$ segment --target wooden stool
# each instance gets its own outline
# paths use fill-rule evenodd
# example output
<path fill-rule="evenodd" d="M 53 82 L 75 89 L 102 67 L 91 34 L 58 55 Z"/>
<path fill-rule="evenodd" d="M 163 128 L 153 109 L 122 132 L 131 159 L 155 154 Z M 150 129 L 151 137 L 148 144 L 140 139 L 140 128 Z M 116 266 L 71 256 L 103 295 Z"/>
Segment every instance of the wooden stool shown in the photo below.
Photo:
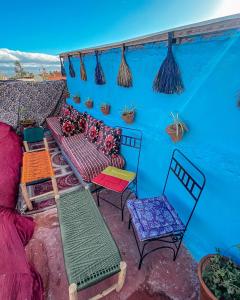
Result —
<path fill-rule="evenodd" d="M 23 197 L 29 210 L 32 210 L 33 208 L 31 201 L 42 197 L 43 196 L 50 195 L 54 194 L 55 200 L 59 199 L 59 194 L 56 180 L 52 166 L 51 161 L 50 155 L 48 151 L 37 151 L 35 152 L 25 152 L 23 155 L 23 163 L 21 181 L 21 186 Z M 48 192 L 34 197 L 30 197 L 28 193 L 27 186 L 28 186 L 44 182 L 49 180 L 52 180 L 53 191 Z"/>

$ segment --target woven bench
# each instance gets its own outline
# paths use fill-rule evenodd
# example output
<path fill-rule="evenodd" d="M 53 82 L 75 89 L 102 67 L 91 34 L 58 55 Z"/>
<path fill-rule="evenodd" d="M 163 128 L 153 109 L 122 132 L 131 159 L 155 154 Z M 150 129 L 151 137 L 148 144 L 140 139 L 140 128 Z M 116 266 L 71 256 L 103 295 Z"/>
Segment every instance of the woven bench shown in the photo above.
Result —
<path fill-rule="evenodd" d="M 118 282 L 113 285 L 99 294 L 90 299 L 95 300 L 103 297 L 115 290 L 119 292 L 123 286 L 126 274 L 126 263 L 121 261 L 121 257 L 118 248 L 99 211 L 89 190 L 85 189 L 64 195 L 57 202 L 58 213 L 61 232 L 65 266 L 69 284 L 69 299 L 73 300 L 77 299 L 77 292 L 83 289 L 91 286 L 119 272 L 118 278 Z"/>
<path fill-rule="evenodd" d="M 21 184 L 22 194 L 26 204 L 29 210 L 32 210 L 33 208 L 31 201 L 41 198 L 44 196 L 49 196 L 54 195 L 56 201 L 59 197 L 59 193 L 55 176 L 53 168 L 51 162 L 51 158 L 49 152 L 41 150 L 42 151 L 30 152 L 24 152 L 23 157 L 23 162 L 21 178 Z M 26 186 L 34 185 L 43 182 L 47 181 L 51 179 L 53 190 L 33 197 L 30 197 Z"/>

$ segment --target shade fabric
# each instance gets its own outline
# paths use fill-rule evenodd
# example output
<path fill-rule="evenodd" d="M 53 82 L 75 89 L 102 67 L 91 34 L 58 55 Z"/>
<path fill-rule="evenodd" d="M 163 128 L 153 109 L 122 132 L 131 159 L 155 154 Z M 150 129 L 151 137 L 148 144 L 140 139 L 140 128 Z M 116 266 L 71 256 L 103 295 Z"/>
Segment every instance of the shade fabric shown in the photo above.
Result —
<path fill-rule="evenodd" d="M 16 128 L 19 124 L 19 120 L 26 118 L 34 119 L 38 125 L 44 124 L 46 118 L 52 115 L 58 115 L 59 112 L 62 105 L 65 100 L 66 88 L 65 80 L 34 82 L 21 81 L 15 80 L 17 81 L 0 81 L 0 121 L 4 122 Z"/>
<path fill-rule="evenodd" d="M 76 283 L 77 285 L 77 289 L 80 290 L 92 285 L 120 271 L 120 266 L 121 256 L 113 238 L 104 221 L 99 211 L 89 190 L 84 189 L 75 192 L 63 195 L 58 202 L 58 213 L 60 224 L 65 263 L 69 284 Z"/>
<path fill-rule="evenodd" d="M 22 162 L 22 153 L 21 140 L 12 129 L 9 125 L 0 122 L 0 207 L 15 208 L 16 204 L 17 198 L 18 185 L 20 180 L 20 170 Z"/>

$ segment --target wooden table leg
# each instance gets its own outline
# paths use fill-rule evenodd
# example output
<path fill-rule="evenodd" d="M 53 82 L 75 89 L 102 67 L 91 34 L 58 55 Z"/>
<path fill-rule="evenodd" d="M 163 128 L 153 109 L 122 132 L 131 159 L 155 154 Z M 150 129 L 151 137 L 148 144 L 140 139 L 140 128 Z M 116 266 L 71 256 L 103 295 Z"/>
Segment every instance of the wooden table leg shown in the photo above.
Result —
<path fill-rule="evenodd" d="M 28 194 L 27 187 L 25 183 L 23 183 L 21 184 L 22 194 L 24 199 L 27 206 L 29 210 L 32 210 L 33 208 L 30 198 Z"/>

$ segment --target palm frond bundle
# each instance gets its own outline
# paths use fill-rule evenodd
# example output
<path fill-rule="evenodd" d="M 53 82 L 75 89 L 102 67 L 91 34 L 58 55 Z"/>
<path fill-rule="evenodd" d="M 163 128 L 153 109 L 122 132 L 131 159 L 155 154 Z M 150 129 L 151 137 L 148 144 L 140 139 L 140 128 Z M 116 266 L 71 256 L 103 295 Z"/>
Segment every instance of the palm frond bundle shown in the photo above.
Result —
<path fill-rule="evenodd" d="M 127 88 L 132 86 L 132 75 L 129 67 L 126 61 L 125 54 L 125 46 L 123 43 L 122 50 L 122 55 L 120 67 L 118 74 L 117 81 L 118 85 L 123 87 L 127 87 Z"/>
<path fill-rule="evenodd" d="M 95 75 L 95 83 L 99 85 L 102 85 L 106 83 L 105 78 L 102 67 L 99 61 L 98 55 L 98 51 L 95 51 L 96 60 Z"/>

